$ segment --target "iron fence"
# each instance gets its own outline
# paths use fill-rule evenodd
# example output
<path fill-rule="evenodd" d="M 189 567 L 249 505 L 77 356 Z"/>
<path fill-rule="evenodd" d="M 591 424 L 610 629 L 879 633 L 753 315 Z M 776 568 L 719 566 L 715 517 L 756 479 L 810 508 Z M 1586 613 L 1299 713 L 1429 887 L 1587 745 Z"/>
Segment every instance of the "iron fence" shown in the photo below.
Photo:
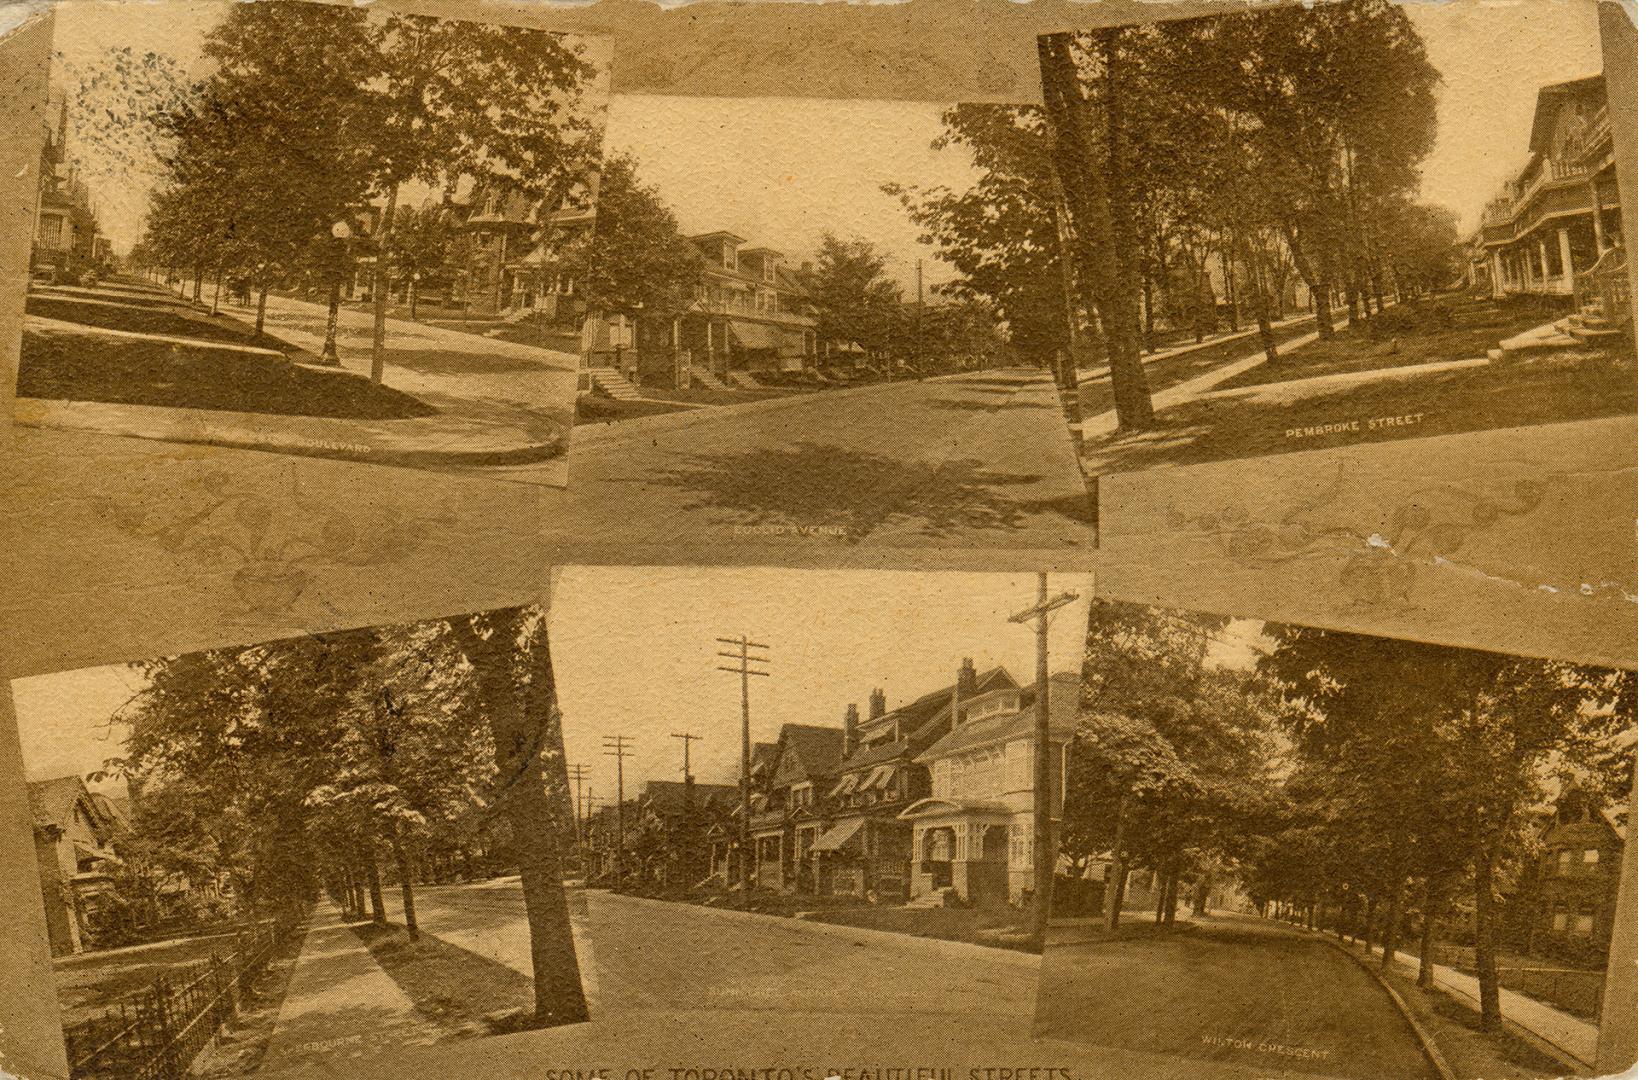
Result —
<path fill-rule="evenodd" d="M 294 930 L 294 923 L 268 921 L 246 928 L 235 935 L 228 950 L 163 974 L 146 989 L 104 1009 L 103 1013 L 65 1031 L 71 1080 L 182 1080 L 194 1059 L 236 1014 L 246 986 L 265 969 L 278 945 Z"/>

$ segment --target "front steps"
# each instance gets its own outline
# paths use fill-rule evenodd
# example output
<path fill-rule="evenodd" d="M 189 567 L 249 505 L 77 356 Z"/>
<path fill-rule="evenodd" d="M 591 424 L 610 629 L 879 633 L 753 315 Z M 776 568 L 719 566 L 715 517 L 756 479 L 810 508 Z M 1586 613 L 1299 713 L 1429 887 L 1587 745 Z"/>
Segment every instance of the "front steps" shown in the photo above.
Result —
<path fill-rule="evenodd" d="M 612 369 L 592 368 L 591 375 L 595 385 L 615 401 L 632 402 L 644 400 L 635 387 L 618 372 Z"/>

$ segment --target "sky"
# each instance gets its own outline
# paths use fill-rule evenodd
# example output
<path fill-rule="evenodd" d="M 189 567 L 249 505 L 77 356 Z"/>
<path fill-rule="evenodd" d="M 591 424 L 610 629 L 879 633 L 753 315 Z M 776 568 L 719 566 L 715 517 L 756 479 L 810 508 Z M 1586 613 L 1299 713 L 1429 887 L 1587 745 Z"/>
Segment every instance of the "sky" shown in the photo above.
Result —
<path fill-rule="evenodd" d="M 14 680 L 10 683 L 19 727 L 25 776 L 30 782 L 72 775 L 84 775 L 101 767 L 106 760 L 123 754 L 122 743 L 129 728 L 110 719 L 147 684 L 141 674 L 132 667 L 122 664 Z M 95 790 L 117 795 L 125 794 L 124 782 L 116 779 L 90 785 Z"/>
<path fill-rule="evenodd" d="M 1445 4 L 1421 3 L 1407 5 L 1410 18 L 1422 34 L 1430 60 L 1444 78 L 1437 95 L 1441 126 L 1434 151 L 1423 164 L 1423 199 L 1456 211 L 1464 233 L 1476 228 L 1484 206 L 1525 163 L 1537 92 L 1541 86 L 1601 72 L 1602 65 L 1595 0 L 1533 0 L 1505 3 L 1459 0 Z"/>
<path fill-rule="evenodd" d="M 977 178 L 970 157 L 963 148 L 931 149 L 943 129 L 940 116 L 950 106 L 924 102 L 615 95 L 611 100 L 606 144 L 610 152 L 633 156 L 640 180 L 656 187 L 686 234 L 726 230 L 782 252 L 793 265 L 812 257 L 824 232 L 867 239 L 891 259 L 886 271 L 910 293 L 914 288 L 916 259 L 923 259 L 926 288 L 955 276 L 951 267 L 935 259 L 936 249 L 918 243 L 919 231 L 896 198 L 880 191 L 885 182 L 969 190 Z"/>
<path fill-rule="evenodd" d="M 634 748 L 625 765 L 626 797 L 634 797 L 644 779 L 681 780 L 682 744 L 672 733 L 693 733 L 691 768 L 698 782 L 736 782 L 740 757 L 740 689 L 738 675 L 718 671 L 717 638 L 744 634 L 768 646 L 770 677 L 750 680 L 752 741 L 773 741 L 785 722 L 839 726 L 849 702 L 866 714 L 872 688 L 885 690 L 889 710 L 952 682 L 964 656 L 981 669 L 1001 665 L 1023 684 L 1034 681 L 1034 628 L 1009 623 L 1006 617 L 1035 603 L 1036 575 L 744 569 L 570 568 L 559 571 L 550 608 L 552 650 L 568 761 L 583 765 L 594 794 L 614 800 L 615 760 L 602 754 L 603 736 L 625 734 Z M 1052 575 L 1049 592 L 1075 591 L 1080 599 L 1055 613 L 1050 624 L 1051 671 L 1079 671 L 1092 581 L 1085 575 Z"/>

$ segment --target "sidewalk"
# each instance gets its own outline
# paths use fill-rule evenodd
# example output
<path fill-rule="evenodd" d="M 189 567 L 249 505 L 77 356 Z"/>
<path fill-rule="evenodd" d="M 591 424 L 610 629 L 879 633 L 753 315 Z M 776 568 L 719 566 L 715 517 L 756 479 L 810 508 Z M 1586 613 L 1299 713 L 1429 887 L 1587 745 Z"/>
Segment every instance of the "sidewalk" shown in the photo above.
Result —
<path fill-rule="evenodd" d="M 1144 366 L 1225 343 L 1254 337 L 1260 332 L 1257 326 L 1253 325 L 1245 329 L 1212 336 L 1200 341 L 1159 350 L 1141 357 Z M 1111 370 L 1107 365 L 1077 370 L 1077 379 L 1083 381 L 1106 377 Z M 1271 328 L 1276 331 L 1314 317 L 1314 313 L 1310 311 L 1271 323 Z"/>
<path fill-rule="evenodd" d="M 362 939 L 342 921 L 339 912 L 332 906 L 325 915 L 316 913 L 294 970 L 276 1024 L 258 1072 L 274 1075 L 300 1067 L 322 1065 L 334 1068 L 340 1062 L 410 1045 L 427 1045 L 437 1041 L 441 1032 L 417 1011 L 412 1001 L 372 957 Z"/>
<path fill-rule="evenodd" d="M 1499 995 L 1503 1019 L 1590 1068 L 1595 1067 L 1598 1026 L 1569 1015 L 1529 997 L 1501 987 Z M 1479 1006 L 1478 979 L 1444 965 L 1434 964 L 1433 983 L 1477 1010 Z M 1415 956 L 1401 953 L 1395 957 L 1394 966 L 1398 973 L 1414 980 L 1418 974 L 1419 962 Z M 1351 939 L 1346 945 L 1358 953 L 1360 946 Z"/>

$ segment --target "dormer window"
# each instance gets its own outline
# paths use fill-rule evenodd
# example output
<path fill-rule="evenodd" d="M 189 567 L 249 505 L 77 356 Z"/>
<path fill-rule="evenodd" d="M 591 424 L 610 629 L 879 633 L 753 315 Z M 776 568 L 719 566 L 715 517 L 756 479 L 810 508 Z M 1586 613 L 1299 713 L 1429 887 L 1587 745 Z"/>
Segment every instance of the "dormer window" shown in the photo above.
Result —
<path fill-rule="evenodd" d="M 722 250 L 722 264 L 726 269 L 738 271 L 738 254 L 736 246 L 728 242 L 724 242 Z"/>
<path fill-rule="evenodd" d="M 772 283 L 775 281 L 776 267 L 775 260 L 770 257 L 764 257 L 762 265 L 763 269 L 763 280 L 768 283 Z"/>

